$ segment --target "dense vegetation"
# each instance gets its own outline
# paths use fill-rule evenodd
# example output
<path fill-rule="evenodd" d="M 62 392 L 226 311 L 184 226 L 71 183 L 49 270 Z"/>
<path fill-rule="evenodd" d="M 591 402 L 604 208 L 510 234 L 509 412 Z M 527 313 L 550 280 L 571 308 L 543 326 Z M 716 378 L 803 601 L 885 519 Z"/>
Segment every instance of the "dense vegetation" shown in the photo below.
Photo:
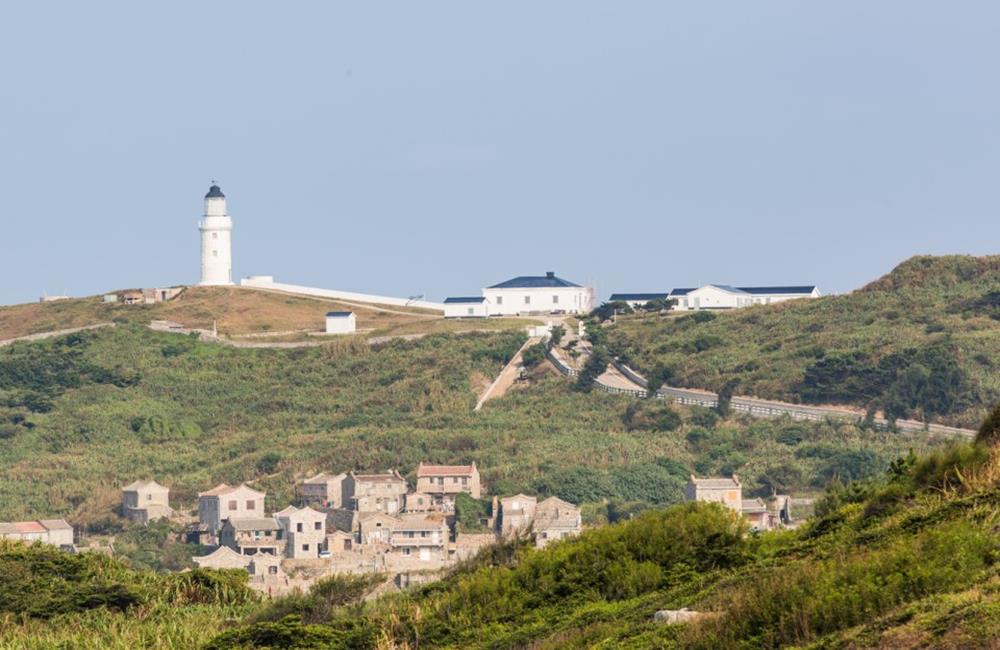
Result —
<path fill-rule="evenodd" d="M 542 364 L 532 371 L 529 388 L 518 389 L 474 413 L 475 385 L 485 385 L 524 340 L 519 333 L 440 335 L 372 348 L 358 341 L 343 341 L 319 348 L 287 350 L 240 350 L 132 326 L 0 348 L 0 377 L 15 377 L 0 386 L 0 520 L 65 515 L 92 533 L 116 533 L 123 522 L 114 512 L 121 484 L 151 476 L 172 487 L 172 501 L 181 508 L 193 508 L 195 493 L 219 482 L 253 481 L 268 491 L 268 508 L 280 508 L 292 500 L 295 481 L 314 471 L 398 467 L 410 473 L 420 461 L 477 462 L 491 493 L 535 492 L 585 504 L 590 520 L 613 519 L 627 503 L 651 505 L 677 502 L 688 474 L 740 473 L 749 490 L 816 492 L 832 479 L 871 475 L 911 446 L 923 451 L 932 441 L 864 430 L 859 425 L 841 422 L 803 423 L 784 420 L 721 419 L 706 409 L 675 409 L 660 401 L 640 401 L 598 393 L 582 394 Z M 131 532 L 117 541 L 118 548 L 144 566 L 157 565 L 151 551 L 169 532 L 155 528 Z M 193 549 L 172 547 L 165 552 L 162 566 L 176 569 Z"/>
<path fill-rule="evenodd" d="M 737 394 L 811 403 L 842 403 L 885 412 L 888 417 L 912 417 L 973 427 L 1000 396 L 1000 345 L 1000 257 L 951 256 L 911 258 L 882 278 L 851 294 L 747 308 L 728 313 L 654 314 L 620 317 L 608 333 L 608 348 L 643 371 L 674 385 L 716 390 L 734 380 Z"/>
<path fill-rule="evenodd" d="M 130 570 L 118 561 L 95 555 L 73 557 L 39 546 L 0 545 L 0 568 L 14 579 L 0 580 L 0 643 L 20 647 L 151 647 L 262 648 L 576 648 L 593 647 L 652 648 L 903 647 L 991 648 L 1000 632 L 1000 557 L 994 535 L 1000 492 L 1000 408 L 975 443 L 959 443 L 922 457 L 910 454 L 895 461 L 882 476 L 830 491 L 819 509 L 820 516 L 796 531 L 747 535 L 746 524 L 719 504 L 687 504 L 649 511 L 617 524 L 598 528 L 539 550 L 517 540 L 487 549 L 440 582 L 366 602 L 359 600 L 375 579 L 335 577 L 319 583 L 308 593 L 256 604 L 233 575 L 202 571 L 166 575 Z M 656 610 L 686 607 L 705 614 L 692 624 L 670 625 L 653 621 Z"/>

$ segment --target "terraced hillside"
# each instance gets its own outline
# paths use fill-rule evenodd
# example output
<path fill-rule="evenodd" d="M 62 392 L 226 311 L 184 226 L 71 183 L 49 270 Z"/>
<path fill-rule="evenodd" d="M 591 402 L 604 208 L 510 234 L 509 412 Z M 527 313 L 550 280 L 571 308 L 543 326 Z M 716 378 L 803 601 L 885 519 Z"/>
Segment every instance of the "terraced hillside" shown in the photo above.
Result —
<path fill-rule="evenodd" d="M 721 312 L 620 317 L 609 333 L 611 349 L 648 375 L 657 374 L 673 385 L 718 390 L 728 384 L 736 393 L 794 402 L 844 404 L 884 411 L 891 416 L 920 418 L 974 428 L 1000 394 L 1000 257 L 913 257 L 882 278 L 850 294 Z"/>

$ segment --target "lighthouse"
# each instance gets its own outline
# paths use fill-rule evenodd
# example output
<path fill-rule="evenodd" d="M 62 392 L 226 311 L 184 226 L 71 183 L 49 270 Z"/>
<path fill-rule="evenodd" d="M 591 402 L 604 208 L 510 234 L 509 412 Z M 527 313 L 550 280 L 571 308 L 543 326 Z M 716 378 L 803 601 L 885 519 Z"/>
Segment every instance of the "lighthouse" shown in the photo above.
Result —
<path fill-rule="evenodd" d="M 226 198 L 219 186 L 213 183 L 204 199 L 204 215 L 199 224 L 201 239 L 201 285 L 232 285 L 232 265 L 231 242 L 232 221 L 226 210 Z"/>

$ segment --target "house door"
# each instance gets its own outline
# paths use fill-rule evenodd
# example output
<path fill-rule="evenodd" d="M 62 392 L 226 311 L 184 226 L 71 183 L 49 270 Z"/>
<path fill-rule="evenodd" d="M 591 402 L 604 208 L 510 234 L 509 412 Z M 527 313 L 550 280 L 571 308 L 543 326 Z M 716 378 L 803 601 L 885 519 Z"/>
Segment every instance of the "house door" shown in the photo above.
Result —
<path fill-rule="evenodd" d="M 419 555 L 421 561 L 430 561 L 430 548 L 420 548 Z"/>

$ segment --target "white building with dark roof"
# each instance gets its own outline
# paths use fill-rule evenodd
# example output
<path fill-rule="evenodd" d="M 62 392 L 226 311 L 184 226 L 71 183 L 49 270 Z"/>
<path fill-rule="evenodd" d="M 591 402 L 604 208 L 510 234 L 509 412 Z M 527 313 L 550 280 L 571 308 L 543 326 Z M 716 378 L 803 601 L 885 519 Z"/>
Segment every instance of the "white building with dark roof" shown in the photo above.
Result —
<path fill-rule="evenodd" d="M 331 311 L 326 314 L 325 331 L 328 334 L 349 334 L 356 332 L 356 316 L 353 312 L 347 311 Z"/>
<path fill-rule="evenodd" d="M 483 289 L 483 295 L 486 300 L 489 315 L 514 316 L 524 314 L 568 313 L 572 314 L 587 313 L 595 307 L 595 290 L 591 287 L 585 287 L 558 277 L 551 271 L 542 276 L 519 276 Z"/>
<path fill-rule="evenodd" d="M 727 285 L 710 284 L 695 288 L 674 288 L 668 296 L 676 302 L 674 309 L 682 311 L 699 310 L 724 310 L 764 304 L 772 304 L 793 299 L 815 298 L 821 295 L 817 287 L 812 285 L 759 287 L 738 287 Z"/>
<path fill-rule="evenodd" d="M 484 296 L 474 297 L 449 297 L 444 300 L 444 318 L 484 318 L 489 316 L 486 299 Z"/>

